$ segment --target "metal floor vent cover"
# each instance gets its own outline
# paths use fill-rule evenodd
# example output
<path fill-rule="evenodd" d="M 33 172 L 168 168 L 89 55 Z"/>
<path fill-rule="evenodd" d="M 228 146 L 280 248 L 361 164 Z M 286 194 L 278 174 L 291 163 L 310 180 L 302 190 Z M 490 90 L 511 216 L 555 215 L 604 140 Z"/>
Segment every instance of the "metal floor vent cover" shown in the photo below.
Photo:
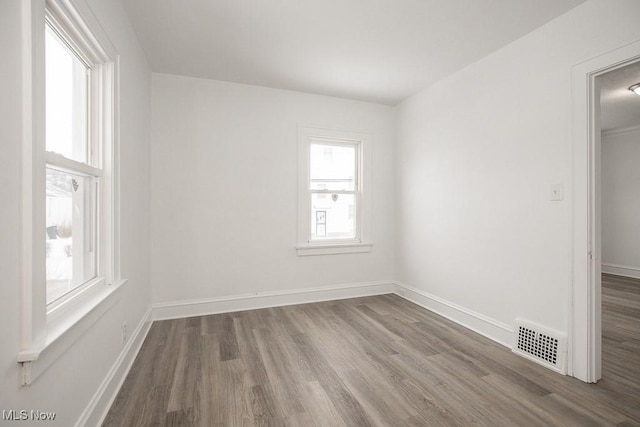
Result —
<path fill-rule="evenodd" d="M 563 336 L 557 333 L 549 331 L 537 325 L 517 319 L 516 324 L 515 339 L 513 351 L 525 357 L 541 364 L 561 373 L 566 374 L 565 367 L 565 340 Z"/>

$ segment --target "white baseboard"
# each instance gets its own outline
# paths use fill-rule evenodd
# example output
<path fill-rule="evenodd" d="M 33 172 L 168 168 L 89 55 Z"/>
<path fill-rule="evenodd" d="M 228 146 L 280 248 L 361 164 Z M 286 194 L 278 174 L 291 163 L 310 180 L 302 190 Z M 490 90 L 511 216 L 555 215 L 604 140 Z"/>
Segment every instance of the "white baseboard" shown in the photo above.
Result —
<path fill-rule="evenodd" d="M 343 285 L 260 293 L 213 298 L 155 303 L 153 307 L 153 320 L 162 320 L 197 316 L 265 308 L 317 302 L 393 293 L 396 287 L 393 281 L 378 281 L 376 282 L 357 283 Z"/>
<path fill-rule="evenodd" d="M 394 293 L 404 298 L 493 340 L 511 349 L 513 333 L 513 327 L 501 322 L 400 282 L 390 281 L 371 282 L 274 292 L 270 292 L 214 298 L 166 302 L 153 304 L 153 320 L 163 320 L 181 318 L 265 308 L 343 299 Z"/>
<path fill-rule="evenodd" d="M 404 298 L 505 346 L 511 348 L 513 333 L 511 326 L 485 316 L 403 283 L 391 281 L 370 282 L 284 291 L 259 293 L 246 295 L 156 303 L 149 308 L 136 328 L 129 342 L 123 350 L 78 420 L 75 426 L 99 425 L 103 422 L 133 363 L 151 326 L 152 321 L 180 318 L 282 306 L 394 293 Z"/>
<path fill-rule="evenodd" d="M 633 278 L 640 279 L 640 268 L 636 267 L 618 265 L 614 264 L 608 264 L 602 263 L 602 272 L 605 273 L 627 277 Z"/>
<path fill-rule="evenodd" d="M 419 289 L 414 288 L 404 283 L 396 281 L 396 294 L 404 298 L 467 328 L 509 348 L 512 348 L 513 336 L 513 327 L 484 315 L 473 311 Z"/>
<path fill-rule="evenodd" d="M 123 349 L 110 370 L 76 423 L 76 427 L 85 426 L 94 426 L 102 424 L 124 381 L 144 341 L 151 326 L 151 317 L 152 311 L 150 307 L 145 313 L 133 333 L 127 344 Z"/>

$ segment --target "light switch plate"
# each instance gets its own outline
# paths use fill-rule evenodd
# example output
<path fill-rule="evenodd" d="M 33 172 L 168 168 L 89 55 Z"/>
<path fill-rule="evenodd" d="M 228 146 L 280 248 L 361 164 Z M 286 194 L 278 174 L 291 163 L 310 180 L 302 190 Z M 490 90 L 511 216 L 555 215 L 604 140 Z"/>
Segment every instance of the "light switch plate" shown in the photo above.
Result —
<path fill-rule="evenodd" d="M 550 192 L 550 200 L 553 201 L 562 201 L 564 198 L 563 184 L 555 184 L 551 185 Z"/>

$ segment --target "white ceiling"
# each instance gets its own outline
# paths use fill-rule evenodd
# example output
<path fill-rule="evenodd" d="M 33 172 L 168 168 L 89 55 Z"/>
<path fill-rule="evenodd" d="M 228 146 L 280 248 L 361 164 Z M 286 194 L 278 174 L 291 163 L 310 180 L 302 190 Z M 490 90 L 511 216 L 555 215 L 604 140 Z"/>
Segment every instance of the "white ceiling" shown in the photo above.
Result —
<path fill-rule="evenodd" d="M 618 129 L 622 129 L 640 125 L 640 97 L 627 89 L 635 83 L 640 83 L 640 61 L 632 64 L 605 74 L 599 78 L 601 86 L 601 127 L 603 131 Z"/>
<path fill-rule="evenodd" d="M 500 48 L 576 6 L 585 0 L 244 0 L 123 0 L 154 72 L 191 76 L 321 94 L 394 105 L 438 80 Z"/>

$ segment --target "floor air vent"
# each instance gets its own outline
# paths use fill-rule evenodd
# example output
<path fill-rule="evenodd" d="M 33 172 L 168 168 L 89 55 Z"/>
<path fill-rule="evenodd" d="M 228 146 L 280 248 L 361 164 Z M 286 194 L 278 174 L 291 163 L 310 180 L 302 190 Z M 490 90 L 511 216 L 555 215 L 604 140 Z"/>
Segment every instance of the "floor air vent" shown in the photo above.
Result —
<path fill-rule="evenodd" d="M 539 326 L 525 321 L 516 320 L 515 342 L 513 348 L 514 352 L 563 374 L 566 374 L 565 366 L 566 344 L 566 339 L 560 334 L 545 329 Z"/>

